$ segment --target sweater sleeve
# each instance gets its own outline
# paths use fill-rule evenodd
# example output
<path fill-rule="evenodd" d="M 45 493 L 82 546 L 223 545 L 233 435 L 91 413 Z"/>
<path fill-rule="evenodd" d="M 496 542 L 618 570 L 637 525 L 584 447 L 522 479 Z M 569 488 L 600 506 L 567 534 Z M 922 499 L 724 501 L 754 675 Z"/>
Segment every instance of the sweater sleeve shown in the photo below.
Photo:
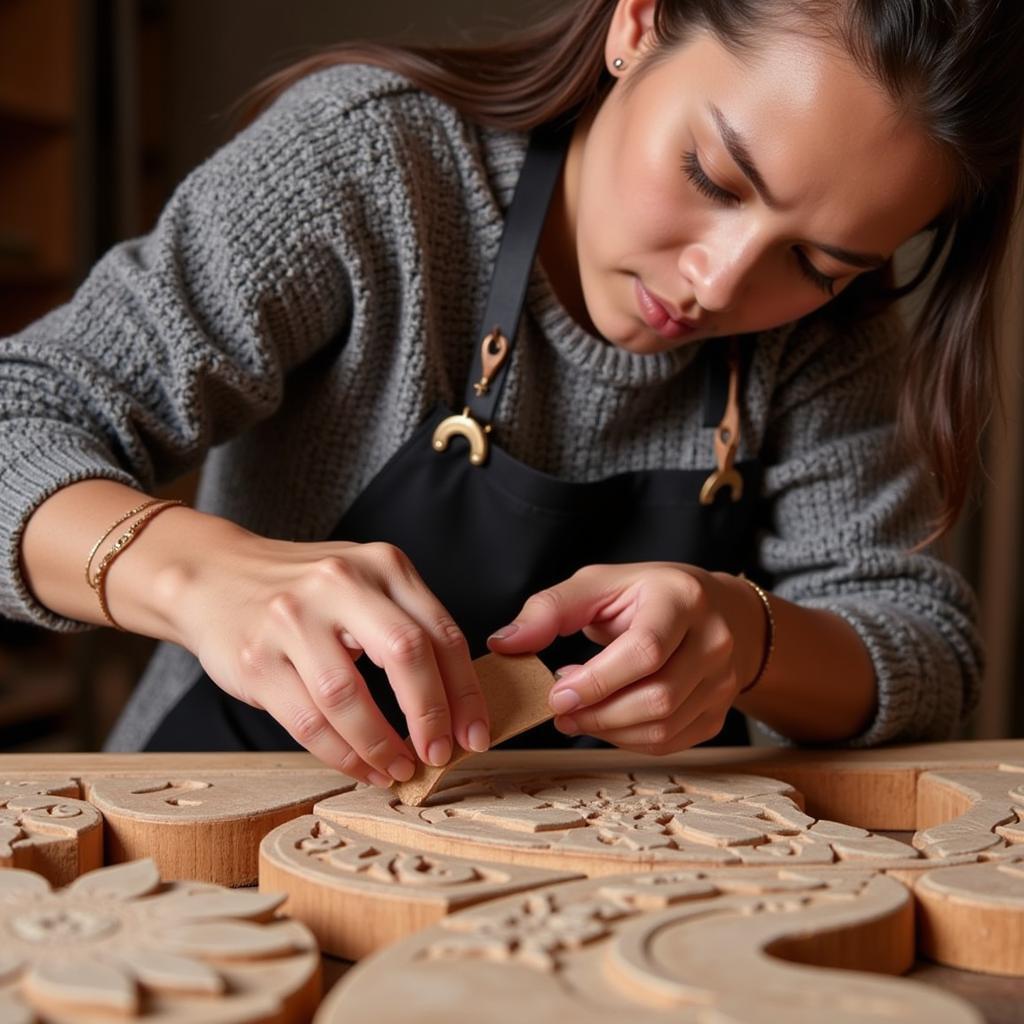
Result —
<path fill-rule="evenodd" d="M 199 465 L 206 451 L 273 413 L 281 402 L 286 373 L 332 341 L 341 341 L 352 306 L 346 261 L 355 246 L 353 169 L 371 159 L 358 110 L 302 82 L 182 182 L 149 235 L 117 245 L 98 262 L 70 301 L 0 345 L 0 614 L 64 631 L 83 627 L 51 613 L 33 600 L 19 568 L 19 545 L 26 522 L 38 505 L 61 487 L 88 478 L 107 478 L 148 490 Z"/>
<path fill-rule="evenodd" d="M 937 508 L 930 478 L 897 444 L 894 417 L 901 377 L 902 331 L 896 315 L 888 314 L 840 332 L 813 318 L 793 332 L 773 367 L 760 366 L 760 372 L 775 374 L 773 410 L 763 444 L 768 527 L 760 542 L 760 562 L 772 578 L 774 593 L 800 605 L 830 610 L 853 626 L 870 654 L 877 682 L 877 714 L 864 732 L 847 743 L 859 748 L 892 741 L 947 740 L 976 702 L 982 658 L 973 593 L 960 576 L 932 553 L 912 551 L 930 533 L 929 518 Z M 820 686 L 833 685 L 828 663 L 820 665 Z"/>

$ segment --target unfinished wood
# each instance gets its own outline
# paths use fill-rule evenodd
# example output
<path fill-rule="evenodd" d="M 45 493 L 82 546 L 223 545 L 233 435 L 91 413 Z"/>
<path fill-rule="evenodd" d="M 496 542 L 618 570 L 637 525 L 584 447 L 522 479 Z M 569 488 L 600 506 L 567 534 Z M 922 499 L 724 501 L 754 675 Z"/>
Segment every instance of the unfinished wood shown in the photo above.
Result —
<path fill-rule="evenodd" d="M 0 1011 L 5 1021 L 50 1020 L 64 1022 L 143 1018 L 147 1021 L 215 1021 L 221 1024 L 305 1021 L 313 1011 L 320 996 L 319 956 L 313 936 L 298 922 L 271 920 L 279 898 L 195 883 L 163 885 L 154 861 L 145 860 L 89 872 L 61 891 L 54 891 L 38 874 L 19 870 L 0 872 Z"/>
<path fill-rule="evenodd" d="M 313 813 L 376 839 L 408 845 L 444 855 L 567 870 L 594 876 L 630 869 L 651 870 L 673 865 L 700 867 L 756 867 L 787 862 L 797 866 L 847 865 L 912 869 L 930 867 L 923 854 L 907 844 L 845 824 L 816 819 L 801 810 L 799 794 L 782 781 L 754 776 L 649 769 L 621 772 L 478 775 L 470 771 L 456 772 L 420 808 L 404 804 L 389 792 L 365 787 L 318 802 Z"/>
<path fill-rule="evenodd" d="M 918 819 L 920 831 L 914 837 L 914 845 L 930 856 L 948 856 L 960 853 L 990 856 L 1024 854 L 1024 830 L 1021 821 L 1024 816 L 1024 760 L 1018 765 L 1004 765 L 990 771 L 932 771 L 921 776 L 918 789 Z"/>
<path fill-rule="evenodd" d="M 1024 862 L 979 864 L 939 869 L 924 874 L 915 884 L 914 891 L 918 903 L 919 947 L 923 954 L 939 963 L 979 972 L 1024 977 Z"/>
<path fill-rule="evenodd" d="M 775 870 L 770 872 L 671 872 L 590 880 L 496 901 L 455 915 L 361 963 L 348 972 L 317 1013 L 314 1024 L 339 1024 L 355 1019 L 384 1024 L 406 1024 L 412 1006 L 420 1024 L 477 1024 L 483 1006 L 491 1024 L 564 1024 L 568 1021 L 661 1024 L 667 1020 L 770 1024 L 862 1024 L 866 1021 L 980 1024 L 982 1017 L 960 999 L 900 978 L 853 973 L 859 971 L 899 974 L 910 967 L 914 959 L 913 911 L 907 890 L 894 880 L 872 873 Z"/>
<path fill-rule="evenodd" d="M 498 744 L 554 717 L 548 703 L 548 697 L 555 678 L 539 659 L 531 655 L 512 656 L 489 654 L 473 661 L 490 716 L 492 746 Z M 453 755 L 446 765 L 436 768 L 419 761 L 413 778 L 392 788 L 403 803 L 418 806 L 437 789 L 446 773 L 474 754 L 456 745 Z"/>
<path fill-rule="evenodd" d="M 31 870 L 40 874 L 55 886 L 65 885 L 85 872 L 103 866 L 102 820 L 97 810 L 89 804 L 78 799 L 79 787 L 74 780 L 57 777 L 46 779 L 38 777 L 0 779 L 0 867 Z"/>
<path fill-rule="evenodd" d="M 255 885 L 258 877 L 258 846 L 264 835 L 280 824 L 310 812 L 317 799 L 353 788 L 356 783 L 340 774 L 325 769 L 317 772 L 280 771 L 219 773 L 211 771 L 179 776 L 162 775 L 102 777 L 99 773 L 83 772 L 82 783 L 86 798 L 102 812 L 105 822 L 106 861 L 111 864 L 152 856 L 164 877 L 173 880 L 193 879 L 233 886 Z"/>
<path fill-rule="evenodd" d="M 280 826 L 263 838 L 260 848 L 260 891 L 287 894 L 280 912 L 307 925 L 316 936 L 323 951 L 353 961 L 433 924 L 454 911 L 506 895 L 579 878 L 568 872 L 483 864 L 374 840 L 314 816 L 305 816 Z"/>

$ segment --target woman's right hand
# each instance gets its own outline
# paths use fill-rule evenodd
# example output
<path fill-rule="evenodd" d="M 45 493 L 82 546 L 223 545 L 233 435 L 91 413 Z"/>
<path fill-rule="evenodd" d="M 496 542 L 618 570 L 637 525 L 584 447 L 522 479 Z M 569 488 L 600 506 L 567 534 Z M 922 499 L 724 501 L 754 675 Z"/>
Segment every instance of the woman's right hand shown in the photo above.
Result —
<path fill-rule="evenodd" d="M 265 539 L 224 521 L 203 516 L 202 557 L 165 567 L 156 574 L 158 599 L 175 628 L 176 640 L 196 654 L 209 676 L 230 695 L 267 712 L 299 743 L 326 764 L 360 780 L 383 786 L 410 778 L 415 768 L 408 748 L 378 708 L 356 664 L 362 653 L 385 671 L 406 719 L 414 751 L 426 764 L 443 765 L 451 758 L 453 737 L 465 750 L 487 750 L 490 738 L 488 710 L 462 632 L 401 551 L 385 543 L 299 543 Z M 173 509 L 149 529 L 170 525 Z"/>

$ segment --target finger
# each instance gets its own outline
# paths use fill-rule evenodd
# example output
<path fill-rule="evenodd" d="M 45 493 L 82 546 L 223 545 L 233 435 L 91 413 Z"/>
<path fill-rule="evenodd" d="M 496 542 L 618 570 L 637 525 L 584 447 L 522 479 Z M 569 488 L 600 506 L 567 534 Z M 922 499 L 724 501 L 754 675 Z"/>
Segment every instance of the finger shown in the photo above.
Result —
<path fill-rule="evenodd" d="M 301 643 L 293 642 L 285 647 L 284 652 L 317 709 L 323 714 L 333 731 L 352 747 L 360 758 L 380 774 L 402 782 L 412 777 L 415 767 L 401 738 L 382 713 L 345 647 L 335 640 L 335 633 L 325 630 L 321 636 L 305 633 Z"/>
<path fill-rule="evenodd" d="M 490 714 L 471 658 L 467 641 L 449 613 L 416 575 L 407 582 L 403 581 L 391 587 L 392 599 L 419 623 L 430 636 L 434 651 L 434 656 L 446 696 L 455 740 L 465 750 L 483 752 L 490 747 Z"/>
<path fill-rule="evenodd" d="M 682 751 L 712 739 L 720 732 L 724 722 L 725 712 L 708 709 L 699 714 L 676 733 L 667 732 L 658 727 L 662 723 L 655 723 L 602 733 L 599 737 L 615 746 L 635 753 L 661 755 Z"/>
<path fill-rule="evenodd" d="M 452 753 L 452 727 L 447 694 L 434 652 L 433 639 L 428 630 L 384 594 L 363 589 L 355 600 L 346 603 L 345 625 L 375 664 L 384 669 L 405 717 L 417 755 L 425 763 L 439 766 L 447 763 Z"/>
<path fill-rule="evenodd" d="M 603 571 L 607 567 L 591 566 L 575 574 L 567 580 L 531 596 L 525 603 L 513 622 L 495 631 L 487 640 L 491 649 L 501 653 L 535 653 L 545 648 L 558 636 L 564 636 L 580 631 L 603 613 L 607 606 L 622 589 L 622 567 L 610 567 L 617 569 L 615 593 L 609 590 L 609 574 Z"/>
<path fill-rule="evenodd" d="M 633 751 L 658 754 L 683 749 L 705 740 L 717 734 L 735 696 L 735 675 L 730 670 L 699 681 L 671 715 L 660 719 L 631 723 L 621 727 L 596 731 L 580 730 Z M 563 724 L 571 728 L 580 716 L 575 714 Z M 695 739 L 690 734 L 691 729 L 708 733 Z"/>
<path fill-rule="evenodd" d="M 596 735 L 633 726 L 669 720 L 675 716 L 683 704 L 696 692 L 701 680 L 690 668 L 685 654 L 686 640 L 659 673 L 623 688 L 605 700 L 588 707 L 580 707 L 570 714 L 557 717 L 554 722 L 557 728 L 569 735 L 581 734 Z"/>
<path fill-rule="evenodd" d="M 635 599 L 635 608 L 629 626 L 604 649 L 578 669 L 561 676 L 551 691 L 550 705 L 557 714 L 571 714 L 579 708 L 591 706 L 605 700 L 623 688 L 661 670 L 683 642 L 688 624 L 677 605 L 662 592 L 656 591 L 649 594 L 641 592 Z"/>
<path fill-rule="evenodd" d="M 352 746 L 336 733 L 321 711 L 313 704 L 304 686 L 292 667 L 282 660 L 281 670 L 261 688 L 260 701 L 262 706 L 289 734 L 293 739 L 329 767 L 358 780 L 379 786 L 389 786 L 393 779 L 376 771 L 359 756 Z"/>

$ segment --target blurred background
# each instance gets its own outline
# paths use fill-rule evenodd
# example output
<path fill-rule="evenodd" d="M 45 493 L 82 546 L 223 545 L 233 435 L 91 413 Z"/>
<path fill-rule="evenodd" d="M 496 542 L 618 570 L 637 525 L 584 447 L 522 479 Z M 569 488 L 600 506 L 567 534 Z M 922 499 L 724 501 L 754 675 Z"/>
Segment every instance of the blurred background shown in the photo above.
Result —
<path fill-rule="evenodd" d="M 460 42 L 499 37 L 557 0 L 378 0 L 373 4 L 307 0 L 0 0 L 0 340 L 67 299 L 94 261 L 115 242 L 148 231 L 179 179 L 231 136 L 230 106 L 263 77 L 321 47 L 344 39 L 363 38 L 425 42 Z M 976 501 L 947 547 L 947 556 L 978 589 L 989 656 L 983 702 L 966 735 L 977 737 L 1024 736 L 1024 700 L 1018 695 L 1024 651 L 1020 591 L 1024 427 L 1021 420 L 1024 335 L 1024 231 L 1018 223 L 1013 259 L 1005 269 L 1001 298 L 1000 343 L 1007 415 L 997 416 L 978 450 L 984 465 Z M 151 648 L 147 641 L 102 630 L 71 636 L 56 636 L 0 619 L 0 750 L 96 750 L 132 689 Z M 176 483 L 172 493 L 188 496 L 194 481 Z M 908 267 L 916 257 L 912 248 L 903 256 Z"/>

